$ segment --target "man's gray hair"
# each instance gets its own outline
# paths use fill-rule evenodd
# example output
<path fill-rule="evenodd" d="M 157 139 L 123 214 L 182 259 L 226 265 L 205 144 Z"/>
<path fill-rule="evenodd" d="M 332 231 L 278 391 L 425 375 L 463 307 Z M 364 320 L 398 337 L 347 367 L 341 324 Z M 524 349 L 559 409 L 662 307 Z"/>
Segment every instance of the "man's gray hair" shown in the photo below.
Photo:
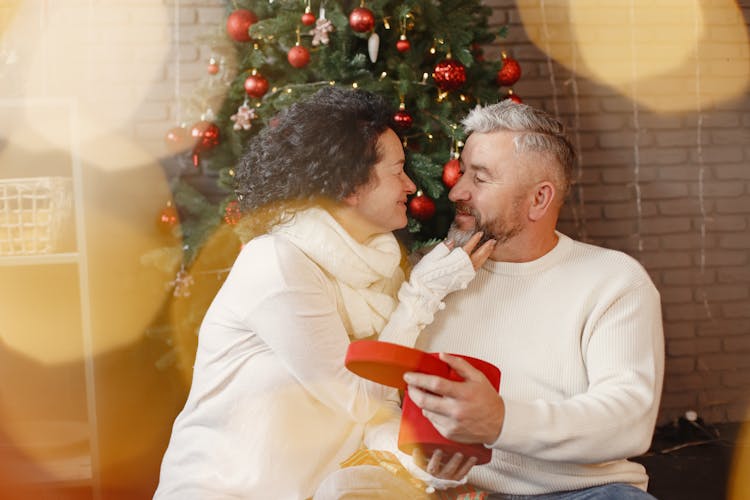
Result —
<path fill-rule="evenodd" d="M 559 177 L 557 187 L 564 198 L 570 188 L 574 166 L 576 161 L 576 152 L 569 139 L 562 124 L 543 111 L 524 104 L 514 102 L 508 99 L 495 104 L 483 107 L 478 105 L 461 121 L 468 136 L 471 132 L 488 133 L 503 131 L 516 132 L 514 143 L 516 152 L 533 152 L 552 155 L 557 161 L 561 167 L 554 177 Z"/>

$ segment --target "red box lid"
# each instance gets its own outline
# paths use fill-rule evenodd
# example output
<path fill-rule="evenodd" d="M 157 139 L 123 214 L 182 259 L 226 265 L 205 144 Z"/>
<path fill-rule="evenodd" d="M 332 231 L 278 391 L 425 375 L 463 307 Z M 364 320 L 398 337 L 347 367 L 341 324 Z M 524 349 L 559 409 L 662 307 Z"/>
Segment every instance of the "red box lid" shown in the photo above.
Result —
<path fill-rule="evenodd" d="M 407 388 L 403 379 L 404 372 L 418 372 L 441 376 L 447 378 L 451 371 L 450 366 L 441 360 L 423 351 L 393 343 L 370 340 L 362 340 L 350 343 L 345 360 L 345 366 L 351 371 L 363 377 L 376 382 L 403 390 Z"/>

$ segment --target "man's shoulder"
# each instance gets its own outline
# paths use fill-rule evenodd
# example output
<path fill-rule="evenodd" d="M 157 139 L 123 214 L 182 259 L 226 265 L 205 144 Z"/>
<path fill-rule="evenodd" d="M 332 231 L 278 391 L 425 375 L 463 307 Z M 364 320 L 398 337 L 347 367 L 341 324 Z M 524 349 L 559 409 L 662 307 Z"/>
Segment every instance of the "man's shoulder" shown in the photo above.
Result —
<path fill-rule="evenodd" d="M 627 273 L 640 278 L 651 280 L 646 270 L 638 260 L 624 251 L 606 247 L 578 240 L 570 239 L 571 251 L 570 253 L 571 259 L 585 266 L 596 269 L 605 274 L 618 274 Z"/>

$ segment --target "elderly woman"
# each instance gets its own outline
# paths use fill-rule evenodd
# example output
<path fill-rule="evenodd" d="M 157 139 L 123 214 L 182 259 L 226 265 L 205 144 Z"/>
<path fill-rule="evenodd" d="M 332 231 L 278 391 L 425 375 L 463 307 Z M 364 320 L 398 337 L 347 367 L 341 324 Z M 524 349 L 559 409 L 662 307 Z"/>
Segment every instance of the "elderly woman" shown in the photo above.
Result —
<path fill-rule="evenodd" d="M 236 173 L 237 193 L 252 238 L 241 251 L 227 279 L 208 310 L 201 326 L 192 386 L 186 405 L 175 421 L 155 498 L 195 499 L 242 498 L 310 498 L 319 482 L 361 445 L 365 425 L 398 397 L 395 390 L 355 376 L 343 364 L 349 342 L 380 334 L 382 340 L 409 343 L 399 336 L 429 322 L 446 294 L 466 285 L 493 245 L 486 244 L 474 251 L 478 238 L 455 250 L 441 244 L 413 270 L 410 282 L 403 282 L 401 250 L 392 232 L 407 225 L 406 201 L 416 187 L 405 173 L 402 142 L 389 125 L 393 113 L 381 98 L 363 91 L 343 90 L 331 87 L 291 106 L 251 141 Z"/>

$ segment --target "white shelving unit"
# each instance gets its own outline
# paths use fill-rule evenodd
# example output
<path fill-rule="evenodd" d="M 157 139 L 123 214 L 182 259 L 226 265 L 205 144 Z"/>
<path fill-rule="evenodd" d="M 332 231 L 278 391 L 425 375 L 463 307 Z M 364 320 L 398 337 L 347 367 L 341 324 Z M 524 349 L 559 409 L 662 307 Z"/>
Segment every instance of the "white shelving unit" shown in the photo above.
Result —
<path fill-rule="evenodd" d="M 89 456 L 78 456 L 68 459 L 56 460 L 46 465 L 61 482 L 69 481 L 78 483 L 85 482 L 90 483 L 94 499 L 99 500 L 101 496 L 101 489 L 99 452 L 94 364 L 94 352 L 92 338 L 89 280 L 83 195 L 83 178 L 81 160 L 79 152 L 79 121 L 76 101 L 71 99 L 25 99 L 0 99 L 0 115 L 10 115 L 27 112 L 39 113 L 47 110 L 67 115 L 68 119 L 70 165 L 69 174 L 72 180 L 72 221 L 75 233 L 75 248 L 71 251 L 31 255 L 0 255 L 0 272 L 5 267 L 75 265 L 77 270 L 80 310 L 80 318 L 83 353 L 83 362 L 87 421 L 83 423 L 84 429 L 74 429 L 78 424 L 70 422 L 43 422 L 43 425 L 60 427 L 59 433 L 73 435 L 78 432 L 87 436 L 89 443 Z M 0 155 L 0 176 L 4 175 L 2 163 Z M 34 165 L 29 165 L 27 171 L 34 172 Z M 64 439 L 71 436 L 60 436 Z"/>

